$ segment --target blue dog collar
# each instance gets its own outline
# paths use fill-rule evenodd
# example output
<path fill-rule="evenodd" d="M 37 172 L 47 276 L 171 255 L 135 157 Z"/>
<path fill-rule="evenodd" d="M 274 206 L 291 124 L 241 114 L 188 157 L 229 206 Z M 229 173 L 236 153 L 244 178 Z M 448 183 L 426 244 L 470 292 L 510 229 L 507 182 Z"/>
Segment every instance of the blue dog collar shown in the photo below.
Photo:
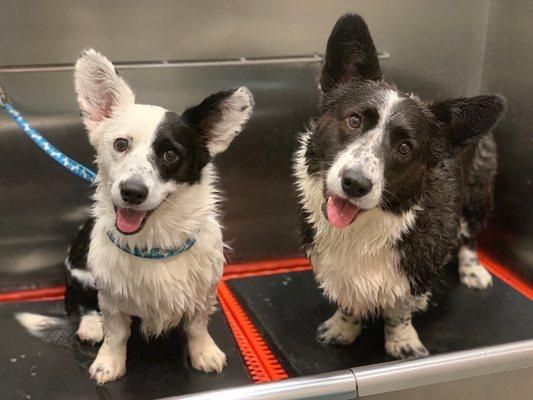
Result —
<path fill-rule="evenodd" d="M 158 260 L 165 259 L 181 254 L 190 249 L 197 241 L 193 238 L 188 238 L 183 246 L 177 248 L 169 249 L 164 250 L 159 248 L 154 248 L 149 250 L 136 247 L 130 249 L 127 245 L 123 245 L 118 242 L 111 232 L 108 231 L 107 234 L 112 243 L 117 247 L 123 251 L 133 256 L 146 259 Z"/>

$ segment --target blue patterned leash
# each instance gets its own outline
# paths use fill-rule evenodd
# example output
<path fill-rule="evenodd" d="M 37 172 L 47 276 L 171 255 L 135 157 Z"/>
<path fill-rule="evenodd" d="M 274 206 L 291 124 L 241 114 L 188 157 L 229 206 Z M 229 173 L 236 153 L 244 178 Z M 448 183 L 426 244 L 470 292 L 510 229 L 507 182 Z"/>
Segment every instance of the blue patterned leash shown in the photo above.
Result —
<path fill-rule="evenodd" d="M 24 118 L 11 104 L 7 96 L 0 85 L 0 104 L 7 114 L 20 128 L 33 141 L 46 153 L 54 160 L 72 173 L 92 183 L 96 178 L 96 174 L 91 170 L 79 163 L 71 159 L 52 145 L 37 131 Z M 197 241 L 193 238 L 188 238 L 183 246 L 171 249 L 165 249 L 155 248 L 148 250 L 135 247 L 132 249 L 126 246 L 121 245 L 109 231 L 108 236 L 112 243 L 120 249 L 133 256 L 141 258 L 158 260 L 172 257 L 180 254 L 190 249 Z"/>
<path fill-rule="evenodd" d="M 32 127 L 29 123 L 11 104 L 7 96 L 0 85 L 0 104 L 4 109 L 9 117 L 13 120 L 28 137 L 32 140 L 46 153 L 54 160 L 72 173 L 92 183 L 96 178 L 95 172 L 70 158 L 48 142 L 41 134 Z"/>

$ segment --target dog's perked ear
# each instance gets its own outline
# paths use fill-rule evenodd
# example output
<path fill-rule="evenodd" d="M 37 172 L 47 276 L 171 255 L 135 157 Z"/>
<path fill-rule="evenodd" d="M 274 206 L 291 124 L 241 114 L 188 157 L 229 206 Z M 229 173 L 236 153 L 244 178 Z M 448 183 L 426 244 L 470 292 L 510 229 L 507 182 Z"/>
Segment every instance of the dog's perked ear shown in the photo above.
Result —
<path fill-rule="evenodd" d="M 109 117 L 118 110 L 133 104 L 135 100 L 134 94 L 127 84 L 117 73 L 114 66 L 106 57 L 92 49 L 82 51 L 76 63 L 74 76 L 75 80 L 75 88 L 77 95 L 77 99 L 84 123 L 90 132 L 102 120 Z"/>
<path fill-rule="evenodd" d="M 323 92 L 327 92 L 338 84 L 348 81 L 355 78 L 373 80 L 380 80 L 382 75 L 379 64 L 378 55 L 368 28 L 365 22 L 361 16 L 354 14 L 345 14 L 336 23 L 332 31 L 328 40 L 325 58 L 321 78 L 321 88 Z"/>
<path fill-rule="evenodd" d="M 462 147 L 479 139 L 488 133 L 494 128 L 503 114 L 506 107 L 506 101 L 502 96 L 487 95 L 464 98 L 458 98 L 430 104 L 429 108 L 442 128 L 440 131 L 444 132 L 445 146 L 452 154 L 456 153 Z"/>
<path fill-rule="evenodd" d="M 252 94 L 245 86 L 231 90 L 218 92 L 206 98 L 198 105 L 190 108 L 185 111 L 182 116 L 186 122 L 198 128 L 205 139 L 210 155 L 213 156 L 226 150 L 234 138 L 241 132 L 251 115 L 254 103 Z"/>

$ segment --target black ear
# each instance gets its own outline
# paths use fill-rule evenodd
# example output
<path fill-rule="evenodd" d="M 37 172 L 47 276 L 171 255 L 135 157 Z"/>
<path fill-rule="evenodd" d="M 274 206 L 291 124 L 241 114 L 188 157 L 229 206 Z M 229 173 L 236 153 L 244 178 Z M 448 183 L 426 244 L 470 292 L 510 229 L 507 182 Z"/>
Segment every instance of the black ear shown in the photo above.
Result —
<path fill-rule="evenodd" d="M 328 40 L 324 65 L 321 78 L 321 87 L 323 92 L 327 92 L 336 85 L 354 78 L 374 80 L 381 80 L 381 72 L 377 53 L 367 25 L 361 16 L 354 14 L 345 14 L 336 23 L 332 31 Z"/>
<path fill-rule="evenodd" d="M 213 156 L 227 149 L 231 142 L 241 131 L 251 115 L 254 103 L 252 94 L 245 86 L 240 88 L 216 93 L 206 98 L 198 105 L 187 109 L 182 116 L 186 122 L 198 128 L 205 139 L 209 153 Z"/>
<path fill-rule="evenodd" d="M 479 139 L 495 127 L 504 112 L 506 105 L 505 99 L 501 96 L 487 95 L 465 98 L 458 98 L 432 104 L 429 107 L 436 118 L 438 123 L 442 126 L 445 134 L 446 145 L 449 149 L 454 150 L 462 147 Z"/>

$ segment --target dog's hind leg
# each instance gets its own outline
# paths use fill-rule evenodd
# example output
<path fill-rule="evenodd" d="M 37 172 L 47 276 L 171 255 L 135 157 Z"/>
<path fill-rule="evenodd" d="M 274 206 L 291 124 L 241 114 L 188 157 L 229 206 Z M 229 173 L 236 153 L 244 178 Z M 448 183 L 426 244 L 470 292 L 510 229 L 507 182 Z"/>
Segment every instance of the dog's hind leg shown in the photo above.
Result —
<path fill-rule="evenodd" d="M 362 326 L 361 319 L 339 308 L 334 314 L 334 315 L 320 325 L 317 331 L 317 340 L 323 343 L 332 344 L 348 345 L 354 342 L 361 332 Z"/>
<path fill-rule="evenodd" d="M 426 356 L 430 354 L 420 340 L 417 332 L 412 324 L 412 312 L 423 309 L 427 306 L 428 296 L 423 294 L 422 296 L 414 296 L 403 301 L 399 301 L 395 307 L 383 310 L 385 325 L 385 350 L 391 357 L 402 359 Z"/>
<path fill-rule="evenodd" d="M 475 149 L 473 157 L 467 169 L 467 183 L 464 195 L 465 200 L 460 224 L 459 239 L 460 246 L 458 256 L 460 281 L 469 288 L 478 289 L 484 289 L 492 285 L 492 278 L 490 274 L 480 263 L 477 256 L 476 236 L 484 226 L 489 217 L 493 207 L 493 197 L 494 179 L 497 167 L 496 148 L 492 135 L 488 135 L 479 141 Z"/>
<path fill-rule="evenodd" d="M 210 335 L 207 328 L 208 324 L 208 314 L 200 311 L 191 318 L 186 318 L 184 322 L 184 330 L 187 336 L 189 352 L 192 368 L 206 372 L 214 372 L 221 373 L 226 363 L 226 356 L 218 347 Z"/>
<path fill-rule="evenodd" d="M 104 331 L 101 313 L 95 310 L 81 315 L 79 326 L 76 334 L 81 341 L 95 344 L 101 342 L 104 336 Z"/>
<path fill-rule="evenodd" d="M 479 261 L 477 254 L 477 248 L 475 239 L 470 232 L 468 222 L 462 218 L 460 226 L 460 246 L 458 254 L 459 278 L 461 282 L 468 287 L 474 289 L 484 289 L 492 286 L 492 277 L 488 271 L 483 267 Z"/>

